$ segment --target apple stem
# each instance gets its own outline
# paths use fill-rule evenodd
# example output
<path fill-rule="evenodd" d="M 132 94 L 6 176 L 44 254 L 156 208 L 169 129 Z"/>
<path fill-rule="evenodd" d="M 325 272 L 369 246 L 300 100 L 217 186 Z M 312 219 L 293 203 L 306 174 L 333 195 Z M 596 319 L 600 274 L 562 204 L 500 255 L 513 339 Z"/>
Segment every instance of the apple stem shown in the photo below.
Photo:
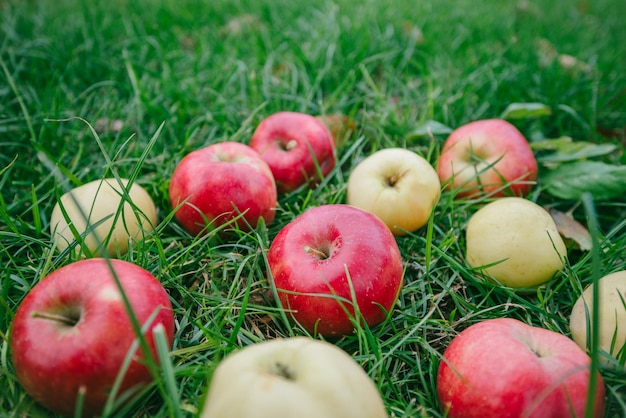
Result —
<path fill-rule="evenodd" d="M 290 151 L 295 148 L 298 144 L 296 140 L 294 139 L 290 139 L 292 140 L 282 141 L 279 142 L 281 147 L 284 151 Z"/>
<path fill-rule="evenodd" d="M 275 365 L 274 372 L 275 374 L 284 378 L 288 380 L 295 380 L 295 373 L 286 365 L 280 362 L 276 362 Z"/>
<path fill-rule="evenodd" d="M 313 254 L 319 258 L 320 260 L 324 260 L 328 258 L 329 256 L 330 255 L 325 252 L 309 246 L 305 246 L 304 248 L 304 252 Z"/>
<path fill-rule="evenodd" d="M 405 171 L 400 173 L 398 173 L 393 175 L 387 178 L 387 185 L 390 187 L 395 187 L 395 186 L 402 177 L 404 177 L 408 170 Z"/>
<path fill-rule="evenodd" d="M 59 322 L 69 326 L 75 326 L 78 322 L 78 318 L 58 314 L 48 313 L 34 312 L 32 315 L 33 318 L 38 318 L 50 320 Z"/>

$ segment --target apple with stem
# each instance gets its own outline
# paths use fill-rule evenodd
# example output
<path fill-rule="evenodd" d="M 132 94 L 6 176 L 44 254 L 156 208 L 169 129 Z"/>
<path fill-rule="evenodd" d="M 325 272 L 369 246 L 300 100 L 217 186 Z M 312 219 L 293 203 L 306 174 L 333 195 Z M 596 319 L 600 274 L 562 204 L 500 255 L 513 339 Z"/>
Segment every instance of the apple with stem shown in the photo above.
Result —
<path fill-rule="evenodd" d="M 174 330 L 174 316 L 168 294 L 160 282 L 149 272 L 134 264 L 116 259 L 91 258 L 72 263 L 52 272 L 35 285 L 19 305 L 12 324 L 10 339 L 12 359 L 17 378 L 27 393 L 36 401 L 52 411 L 74 417 L 76 407 L 82 404 L 82 416 L 92 416 L 101 414 L 107 403 L 128 399 L 153 381 L 153 372 L 148 364 L 158 365 L 153 330 L 162 329 L 171 347 Z M 140 343 L 123 297 L 111 271 L 114 271 L 125 294 L 137 324 L 142 329 L 144 344 Z M 116 380 L 121 378 L 121 384 L 116 387 Z"/>
<path fill-rule="evenodd" d="M 187 154 L 176 167 L 172 175 L 169 187 L 169 197 L 177 219 L 187 231 L 194 235 L 199 235 L 216 228 L 231 226 L 245 231 L 255 228 L 262 217 L 267 226 L 274 220 L 277 203 L 277 193 L 276 186 L 271 170 L 255 150 L 244 144 L 231 141 L 226 141 L 213 144 Z"/>
<path fill-rule="evenodd" d="M 293 337 L 266 341 L 247 346 L 230 354 L 219 363 L 211 379 L 208 393 L 200 417 L 205 418 L 265 418 L 288 417 L 311 418 L 388 418 L 381 395 L 367 374 L 351 356 L 333 344 L 305 337 Z"/>
<path fill-rule="evenodd" d="M 413 151 L 402 148 L 388 148 L 377 151 L 360 162 L 350 173 L 347 186 L 347 203 L 368 211 L 379 217 L 389 228 L 394 235 L 402 235 L 416 230 L 426 224 L 440 197 L 441 186 L 437 173 L 428 161 Z"/>
<path fill-rule="evenodd" d="M 373 214 L 349 205 L 331 204 L 311 208 L 283 227 L 272 242 L 268 252 L 268 262 L 271 280 L 277 291 L 282 307 L 308 332 L 331 337 L 337 337 L 353 333 L 355 325 L 371 327 L 384 321 L 397 299 L 403 282 L 403 268 L 401 255 L 394 237 L 385 224 Z"/>
<path fill-rule="evenodd" d="M 491 197 L 516 196 L 524 196 L 528 194 L 535 182 L 538 170 L 536 158 L 528 142 L 521 132 L 512 124 L 502 119 L 485 119 L 471 122 L 459 127 L 450 134 L 443 145 L 437 165 L 437 171 L 441 182 L 459 198 L 475 198 L 485 195 Z"/>
<path fill-rule="evenodd" d="M 284 111 L 273 114 L 262 120 L 255 130 L 250 140 L 249 146 L 257 151 L 270 167 L 275 179 L 279 193 L 284 193 L 292 191 L 306 184 L 311 185 L 327 176 L 335 166 L 335 148 L 334 139 L 329 130 L 323 122 L 314 116 L 302 113 Z"/>
<path fill-rule="evenodd" d="M 603 379 L 598 372 L 594 392 L 591 386 L 591 361 L 588 355 L 569 338 L 557 332 L 529 325 L 513 318 L 497 318 L 483 321 L 470 326 L 457 335 L 445 350 L 439 366 L 436 384 L 438 398 L 446 417 L 453 418 L 562 417 L 586 417 L 588 397 L 593 397 L 593 407 L 591 416 L 601 418 L 605 408 Z"/>

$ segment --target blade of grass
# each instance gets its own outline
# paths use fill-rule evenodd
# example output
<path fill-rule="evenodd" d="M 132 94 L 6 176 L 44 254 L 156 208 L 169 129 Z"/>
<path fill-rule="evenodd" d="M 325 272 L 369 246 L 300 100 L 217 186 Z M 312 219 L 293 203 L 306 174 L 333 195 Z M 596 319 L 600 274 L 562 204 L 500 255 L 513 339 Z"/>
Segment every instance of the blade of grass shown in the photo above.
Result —
<path fill-rule="evenodd" d="M 585 416 L 588 418 L 594 418 L 596 409 L 596 394 L 598 387 L 601 383 L 598 378 L 599 374 L 599 339 L 600 319 L 599 290 L 598 281 L 601 276 L 601 255 L 600 257 L 601 245 L 599 235 L 599 225 L 593 199 L 590 193 L 584 193 L 582 199 L 583 204 L 587 218 L 592 241 L 591 258 L 592 286 L 593 286 L 592 297 L 592 303 L 593 305 L 590 328 L 590 342 L 589 347 L 591 359 L 590 376 Z"/>

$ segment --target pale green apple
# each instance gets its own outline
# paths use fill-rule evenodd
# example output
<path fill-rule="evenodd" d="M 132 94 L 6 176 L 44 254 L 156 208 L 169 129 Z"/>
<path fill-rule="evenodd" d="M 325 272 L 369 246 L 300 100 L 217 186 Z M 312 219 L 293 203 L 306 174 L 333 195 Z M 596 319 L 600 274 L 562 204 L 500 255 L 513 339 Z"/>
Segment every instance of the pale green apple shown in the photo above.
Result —
<path fill-rule="evenodd" d="M 157 212 L 153 200 L 144 188 L 134 182 L 127 191 L 128 180 L 109 178 L 90 182 L 75 188 L 61 196 L 52 211 L 50 222 L 50 229 L 56 248 L 61 252 L 76 240 L 70 224 L 82 238 L 82 242 L 76 246 L 76 253 L 84 256 L 88 253 L 101 256 L 103 252 L 112 257 L 128 252 L 129 242 L 143 239 L 144 235 L 153 230 L 157 222 Z M 98 242 L 103 242 L 104 252 L 98 249 Z"/>
<path fill-rule="evenodd" d="M 606 354 L 618 359 L 626 359 L 626 269 L 604 276 L 597 282 L 599 299 L 599 326 L 598 330 L 599 348 Z M 587 350 L 589 337 L 588 332 L 592 330 L 592 321 L 594 309 L 592 298 L 594 284 L 590 285 L 584 291 L 573 306 L 570 318 L 570 327 L 572 338 L 582 349 Z M 606 364 L 610 363 L 609 357 L 601 357 Z"/>
<path fill-rule="evenodd" d="M 563 269 L 567 250 L 565 245 L 550 214 L 538 204 L 523 198 L 515 197 L 505 197 L 492 201 L 473 214 L 468 223 L 466 233 L 466 257 L 467 263 L 489 279 L 511 288 L 533 288 L 546 282 Z"/>
<path fill-rule="evenodd" d="M 439 200 L 441 191 L 441 186 L 437 173 L 432 165 L 425 159 L 413 151 L 402 148 L 388 148 L 377 151 L 360 162 L 352 171 L 349 177 L 347 187 L 347 203 L 367 211 L 379 217 L 389 228 L 394 235 L 403 235 L 408 232 L 412 232 L 425 225 Z"/>
<path fill-rule="evenodd" d="M 387 413 L 381 396 L 373 382 L 356 361 L 347 353 L 331 343 L 306 337 L 293 337 L 272 340 L 250 345 L 229 355 L 220 362 L 212 377 L 209 389 L 200 417 L 205 418 L 268 418 L 287 417 L 312 418 L 388 418 Z"/>

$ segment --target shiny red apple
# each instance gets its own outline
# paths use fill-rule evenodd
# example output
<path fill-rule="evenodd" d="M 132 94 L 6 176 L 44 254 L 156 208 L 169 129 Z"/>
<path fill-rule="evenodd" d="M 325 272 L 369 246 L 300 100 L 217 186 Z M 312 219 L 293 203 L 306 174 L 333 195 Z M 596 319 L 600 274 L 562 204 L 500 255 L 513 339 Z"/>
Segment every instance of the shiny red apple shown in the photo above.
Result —
<path fill-rule="evenodd" d="M 250 140 L 250 146 L 257 151 L 270 167 L 275 179 L 279 193 L 292 191 L 306 184 L 310 185 L 328 175 L 335 165 L 335 149 L 334 138 L 325 124 L 315 116 L 297 112 L 288 112 L 284 111 L 273 114 L 262 120 L 254 132 Z"/>
<path fill-rule="evenodd" d="M 332 337 L 350 334 L 355 328 L 355 324 L 373 326 L 382 322 L 393 308 L 401 289 L 403 278 L 403 266 L 400 252 L 394 237 L 387 226 L 376 215 L 349 205 L 334 204 L 319 206 L 308 210 L 282 228 L 271 244 L 268 254 L 270 277 L 277 290 L 282 307 L 308 332 Z"/>
<path fill-rule="evenodd" d="M 455 337 L 444 352 L 437 375 L 437 394 L 446 417 L 453 418 L 510 418 L 585 417 L 588 396 L 594 397 L 594 408 L 591 416 L 599 418 L 603 416 L 605 405 L 603 379 L 597 374 L 597 389 L 593 394 L 590 388 L 591 361 L 588 355 L 569 338 L 562 334 L 546 329 L 529 325 L 513 318 L 496 318 L 474 324 Z"/>
<path fill-rule="evenodd" d="M 529 193 L 536 180 L 538 168 L 536 159 L 528 142 L 521 132 L 512 124 L 502 119 L 484 119 L 468 123 L 454 130 L 444 143 L 437 165 L 437 170 L 441 183 L 454 192 L 458 198 L 471 198 L 487 195 L 491 197 L 514 196 L 523 196 Z"/>
<path fill-rule="evenodd" d="M 137 265 L 117 259 L 110 259 L 110 267 L 105 259 L 93 258 L 72 263 L 53 272 L 36 284 L 19 305 L 12 324 L 10 345 L 14 369 L 20 383 L 32 398 L 52 411 L 73 417 L 80 393 L 84 395 L 82 416 L 92 416 L 101 414 L 117 378 L 122 372 L 123 380 L 115 399 L 119 400 L 135 393 L 153 380 L 153 376 L 146 364 L 147 355 L 137 344 L 138 340 L 122 296 L 112 274 L 111 266 L 117 276 L 144 336 L 151 358 L 157 359 L 153 330 L 161 327 L 171 347 L 174 329 L 174 316 L 168 294 L 160 282 L 150 273 Z M 129 354 L 133 357 L 127 368 L 123 366 Z"/>
<path fill-rule="evenodd" d="M 197 235 L 231 222 L 239 229 L 246 230 L 256 227 L 261 217 L 267 225 L 273 221 L 277 204 L 277 193 L 276 186 L 271 170 L 255 150 L 242 143 L 227 141 L 210 145 L 187 154 L 179 163 L 172 174 L 169 189 L 169 197 L 177 219 L 192 235 Z"/>

